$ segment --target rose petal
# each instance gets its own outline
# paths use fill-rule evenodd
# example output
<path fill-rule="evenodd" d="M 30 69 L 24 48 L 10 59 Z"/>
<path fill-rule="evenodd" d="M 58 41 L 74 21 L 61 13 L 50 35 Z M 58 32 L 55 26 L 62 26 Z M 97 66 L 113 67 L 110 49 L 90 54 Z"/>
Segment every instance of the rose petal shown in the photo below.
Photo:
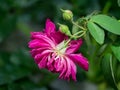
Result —
<path fill-rule="evenodd" d="M 64 40 L 68 39 L 68 37 L 64 34 L 58 31 L 59 32 L 51 33 L 51 37 L 50 38 L 57 44 L 58 44 Z"/>
<path fill-rule="evenodd" d="M 57 58 L 59 59 L 55 60 L 54 67 L 56 70 L 58 72 L 63 70 L 63 64 L 61 62 L 61 58 Z"/>
<path fill-rule="evenodd" d="M 43 35 L 45 36 L 45 33 L 41 32 L 32 32 L 30 33 L 31 35 L 31 39 L 34 39 L 34 36 L 38 35 L 36 36 Z"/>
<path fill-rule="evenodd" d="M 50 47 L 50 44 L 48 43 L 43 42 L 45 41 L 35 39 L 33 40 L 32 40 L 27 44 L 29 44 L 29 48 L 33 49 L 38 48 L 46 47 Z"/>
<path fill-rule="evenodd" d="M 74 81 L 76 81 L 76 74 L 77 70 L 76 72 L 76 66 L 72 60 L 70 60 L 71 66 L 71 76 Z"/>
<path fill-rule="evenodd" d="M 38 66 L 40 69 L 45 68 L 46 68 L 47 64 L 46 66 L 47 62 L 47 57 L 45 55 L 40 62 L 39 61 Z"/>
<path fill-rule="evenodd" d="M 55 24 L 49 19 L 47 19 L 46 22 L 45 33 L 47 33 L 49 35 L 51 34 L 49 33 L 56 32 L 55 29 Z"/>
<path fill-rule="evenodd" d="M 69 54 L 68 57 L 76 63 L 82 68 L 87 71 L 88 71 L 89 64 L 87 59 L 86 58 L 81 55 L 83 54 Z"/>
<path fill-rule="evenodd" d="M 33 58 L 34 57 L 36 57 L 34 56 L 42 52 L 48 48 L 39 48 L 37 49 L 32 49 L 30 52 Z"/>
<path fill-rule="evenodd" d="M 35 34 L 37 35 L 33 35 L 32 38 L 33 38 L 32 41 L 29 42 L 29 46 L 30 44 L 30 42 L 34 41 L 35 39 L 37 43 L 38 41 L 42 46 L 43 44 L 41 43 L 45 43 L 50 45 L 48 46 L 55 47 L 55 45 L 53 41 L 48 37 L 45 35 L 39 34 Z"/>
<path fill-rule="evenodd" d="M 67 67 L 66 73 L 64 77 L 66 79 L 69 81 L 70 80 L 71 70 L 71 66 L 70 59 L 67 57 L 65 58 Z"/>
<path fill-rule="evenodd" d="M 78 39 L 80 40 L 72 40 L 69 45 L 66 51 L 67 54 L 68 52 L 68 54 L 76 52 L 80 47 L 82 44 L 82 39 Z"/>
<path fill-rule="evenodd" d="M 63 59 L 63 57 L 61 57 L 61 62 L 63 65 L 63 70 L 61 70 L 59 77 L 59 78 L 63 79 L 65 74 L 66 74 L 67 68 L 66 60 Z"/>
<path fill-rule="evenodd" d="M 42 59 L 44 56 L 47 57 L 49 57 L 47 56 L 51 53 L 49 52 L 45 52 L 44 50 L 44 52 L 37 54 L 36 54 L 34 58 L 36 63 L 38 64 Z"/>

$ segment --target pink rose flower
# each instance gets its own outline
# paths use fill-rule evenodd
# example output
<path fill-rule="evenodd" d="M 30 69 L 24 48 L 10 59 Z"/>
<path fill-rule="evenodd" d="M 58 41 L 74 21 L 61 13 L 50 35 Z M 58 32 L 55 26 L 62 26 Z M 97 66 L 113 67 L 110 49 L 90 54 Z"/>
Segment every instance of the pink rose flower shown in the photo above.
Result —
<path fill-rule="evenodd" d="M 82 68 L 87 71 L 89 66 L 87 59 L 84 57 L 83 57 L 81 53 L 75 54 L 75 53 L 80 47 L 82 43 L 82 41 L 81 39 L 77 40 L 71 40 L 66 46 L 65 44 L 68 39 L 68 37 L 59 31 L 56 31 L 56 29 L 55 24 L 48 19 L 47 18 L 46 25 L 46 26 L 43 32 L 32 32 L 31 35 L 31 41 L 29 43 L 29 47 L 31 50 L 30 52 L 35 61 L 38 65 L 39 68 L 45 68 L 52 72 L 56 73 L 60 73 L 59 78 L 67 80 L 70 80 L 72 78 L 75 82 L 76 80 L 76 67 L 75 63 L 77 64 Z"/>

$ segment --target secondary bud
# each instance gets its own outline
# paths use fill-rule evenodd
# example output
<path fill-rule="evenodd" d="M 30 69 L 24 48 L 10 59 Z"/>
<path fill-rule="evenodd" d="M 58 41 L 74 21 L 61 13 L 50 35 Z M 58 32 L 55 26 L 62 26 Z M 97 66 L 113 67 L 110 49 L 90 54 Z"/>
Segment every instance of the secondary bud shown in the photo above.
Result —
<path fill-rule="evenodd" d="M 72 11 L 68 10 L 65 10 L 61 9 L 61 10 L 63 13 L 63 19 L 67 20 L 71 20 L 73 18 L 73 14 Z"/>
<path fill-rule="evenodd" d="M 69 29 L 67 25 L 59 24 L 61 26 L 59 28 L 61 32 L 65 34 L 66 35 L 71 36 L 70 30 Z"/>

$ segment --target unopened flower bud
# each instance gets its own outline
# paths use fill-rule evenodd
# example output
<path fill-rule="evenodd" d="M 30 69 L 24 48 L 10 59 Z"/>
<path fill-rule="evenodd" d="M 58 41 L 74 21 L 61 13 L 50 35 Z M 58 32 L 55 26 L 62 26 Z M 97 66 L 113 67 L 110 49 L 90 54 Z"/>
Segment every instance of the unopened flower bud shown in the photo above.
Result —
<path fill-rule="evenodd" d="M 61 26 L 59 28 L 61 32 L 65 34 L 66 35 L 71 36 L 70 30 L 69 29 L 67 25 L 59 24 Z"/>
<path fill-rule="evenodd" d="M 73 18 L 73 14 L 72 11 L 68 10 L 61 10 L 63 13 L 63 19 L 67 20 L 71 20 Z"/>

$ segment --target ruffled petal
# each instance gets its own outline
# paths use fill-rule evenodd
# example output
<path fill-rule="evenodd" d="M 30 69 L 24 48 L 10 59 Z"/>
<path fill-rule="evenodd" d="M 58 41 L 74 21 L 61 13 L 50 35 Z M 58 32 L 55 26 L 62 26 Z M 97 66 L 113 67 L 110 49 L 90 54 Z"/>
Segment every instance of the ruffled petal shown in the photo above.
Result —
<path fill-rule="evenodd" d="M 57 65 L 59 65 L 58 67 L 57 68 L 60 68 L 60 70 L 61 70 L 59 78 L 64 79 L 69 81 L 71 78 L 75 81 L 76 81 L 76 67 L 74 63 L 70 58 L 66 57 L 64 57 L 64 60 L 62 64 L 64 66 L 62 66 L 60 64 L 62 63 L 58 62 Z M 61 69 L 60 67 L 59 67 L 59 66 L 61 66 Z"/>
<path fill-rule="evenodd" d="M 55 29 L 55 24 L 49 19 L 47 19 L 46 22 L 45 33 L 47 33 L 49 35 L 51 34 L 49 33 L 56 32 Z"/>
<path fill-rule="evenodd" d="M 34 58 L 36 63 L 38 64 L 42 59 L 44 56 L 47 57 L 48 57 L 48 56 L 50 52 L 44 52 L 46 53 L 42 53 L 36 54 Z"/>
<path fill-rule="evenodd" d="M 72 60 L 70 60 L 71 66 L 71 74 L 72 80 L 76 81 L 76 74 L 77 70 L 76 72 L 76 66 Z"/>
<path fill-rule="evenodd" d="M 66 60 L 63 59 L 63 57 L 61 57 L 61 63 L 63 64 L 63 68 L 60 72 L 59 78 L 62 79 L 66 79 L 64 77 L 66 73 L 67 69 L 67 64 Z"/>
<path fill-rule="evenodd" d="M 68 55 L 69 58 L 76 63 L 82 68 L 87 71 L 88 71 L 89 64 L 87 59 L 86 58 L 81 55 L 83 54 L 72 54 Z"/>
<path fill-rule="evenodd" d="M 48 48 L 39 48 L 37 49 L 32 49 L 30 52 L 33 58 L 34 57 L 36 57 L 34 56 L 42 52 Z"/>
<path fill-rule="evenodd" d="M 82 39 L 78 39 L 80 40 L 72 40 L 69 44 L 68 49 L 67 47 L 66 53 L 68 53 L 68 54 L 76 52 L 80 47 L 82 44 Z"/>
<path fill-rule="evenodd" d="M 55 44 L 50 38 L 43 34 L 37 34 L 39 33 L 35 34 L 32 33 L 32 41 L 29 42 L 29 46 L 33 40 L 34 41 L 35 41 L 41 44 L 42 46 L 44 42 L 44 44 L 49 44 L 49 46 L 54 47 L 55 47 Z"/>
<path fill-rule="evenodd" d="M 51 53 L 50 55 L 49 53 L 47 65 L 47 69 L 52 72 L 55 70 L 54 65 L 53 65 L 55 60 L 54 59 L 56 55 L 53 53 Z"/>
<path fill-rule="evenodd" d="M 59 57 L 56 61 L 55 59 L 54 67 L 56 71 L 57 72 L 61 72 L 59 71 L 63 70 L 63 64 L 61 63 L 61 59 Z"/>
<path fill-rule="evenodd" d="M 50 43 L 47 43 L 42 40 L 41 40 L 33 39 L 35 40 L 31 40 L 29 43 L 29 48 L 33 49 L 37 48 L 46 47 L 50 47 Z"/>
<path fill-rule="evenodd" d="M 43 56 L 42 60 L 38 63 L 38 67 L 41 69 L 42 68 L 46 68 L 47 64 L 47 57 L 45 56 Z"/>
<path fill-rule="evenodd" d="M 32 32 L 30 33 L 31 35 L 31 39 L 35 39 L 34 36 L 35 36 L 38 35 L 36 36 L 43 35 L 45 36 L 45 33 L 41 32 Z"/>
<path fill-rule="evenodd" d="M 58 31 L 54 33 L 51 33 L 50 37 L 51 36 L 50 38 L 57 44 L 58 44 L 64 40 L 68 39 L 68 36 L 67 36 L 59 31 Z"/>
<path fill-rule="evenodd" d="M 70 59 L 66 57 L 65 59 L 66 61 L 67 68 L 66 72 L 64 76 L 64 80 L 65 79 L 69 81 L 70 80 L 71 72 L 71 64 Z"/>

